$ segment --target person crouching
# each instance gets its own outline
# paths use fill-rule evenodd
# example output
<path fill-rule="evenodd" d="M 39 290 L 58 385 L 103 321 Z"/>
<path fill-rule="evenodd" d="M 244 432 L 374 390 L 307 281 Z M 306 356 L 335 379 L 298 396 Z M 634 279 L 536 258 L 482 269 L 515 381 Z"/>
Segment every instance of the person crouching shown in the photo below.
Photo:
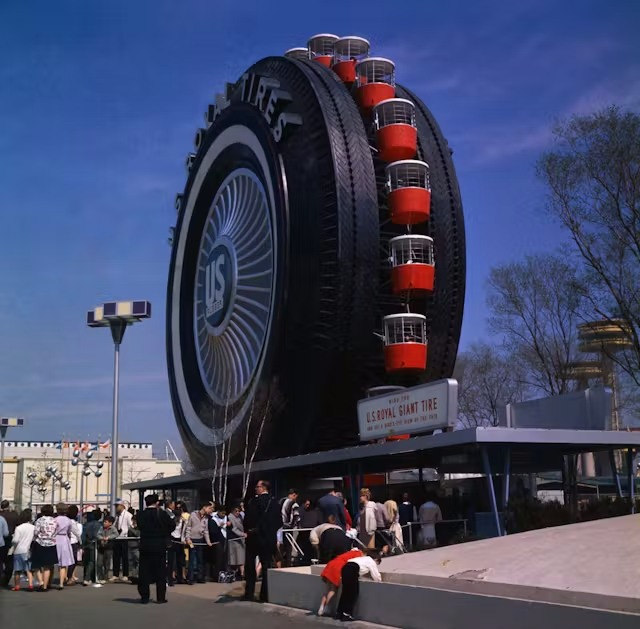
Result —
<path fill-rule="evenodd" d="M 336 619 L 343 621 L 350 621 L 354 620 L 353 611 L 359 595 L 359 577 L 369 574 L 373 581 L 378 582 L 382 581 L 381 575 L 377 567 L 381 561 L 381 554 L 377 551 L 370 551 L 367 555 L 348 559 L 342 568 L 341 573 L 342 591 L 338 605 Z"/>

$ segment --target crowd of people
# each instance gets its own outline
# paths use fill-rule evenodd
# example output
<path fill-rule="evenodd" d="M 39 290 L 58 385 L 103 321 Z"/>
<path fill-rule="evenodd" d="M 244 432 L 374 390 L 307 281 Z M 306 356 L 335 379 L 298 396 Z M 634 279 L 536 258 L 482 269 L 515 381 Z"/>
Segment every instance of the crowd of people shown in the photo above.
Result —
<path fill-rule="evenodd" d="M 261 576 L 260 601 L 268 600 L 268 568 L 317 563 L 327 564 L 321 576 L 328 585 L 319 609 L 320 616 L 328 613 L 337 590 L 342 585 L 342 593 L 336 612 L 342 620 L 350 620 L 358 593 L 358 579 L 366 574 L 376 581 L 381 579 L 377 566 L 383 555 L 405 551 L 403 528 L 412 523 L 419 522 L 421 548 L 436 545 L 436 523 L 442 520 L 442 513 L 432 496 L 416 508 L 405 493 L 399 505 L 396 501 L 375 502 L 369 489 L 360 490 L 358 507 L 352 514 L 341 492 L 331 490 L 314 504 L 310 498 L 301 500 L 297 489 L 290 489 L 280 501 L 271 494 L 268 481 L 260 480 L 255 487 L 254 497 L 246 505 L 240 500 L 229 509 L 205 500 L 193 511 L 182 501 L 161 501 L 156 494 L 145 497 L 146 509 L 137 512 L 122 502 L 117 503 L 115 515 L 96 507 L 81 515 L 75 505 L 43 505 L 36 515 L 28 508 L 18 514 L 4 500 L 0 505 L 0 584 L 13 590 L 48 592 L 56 584 L 57 589 L 78 584 L 136 582 L 142 604 L 150 601 L 150 584 L 156 584 L 156 602 L 166 603 L 166 588 L 181 584 L 245 580 L 245 600 L 254 600 L 256 583 Z M 82 566 L 82 580 L 78 576 L 78 566 Z"/>

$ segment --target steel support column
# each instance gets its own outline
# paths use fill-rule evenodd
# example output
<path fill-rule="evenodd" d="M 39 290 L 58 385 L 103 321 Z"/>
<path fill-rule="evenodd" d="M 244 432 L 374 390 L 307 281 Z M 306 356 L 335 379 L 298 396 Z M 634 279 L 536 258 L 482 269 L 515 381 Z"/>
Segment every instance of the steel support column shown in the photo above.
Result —
<path fill-rule="evenodd" d="M 498 536 L 502 536 L 503 533 L 497 506 L 495 491 L 489 458 L 487 448 L 486 446 L 481 446 L 481 452 L 484 471 L 487 480 L 487 484 L 491 508 L 493 513 Z"/>
<path fill-rule="evenodd" d="M 354 474 L 353 465 L 349 463 L 348 468 L 349 488 L 350 494 L 349 498 L 351 503 L 351 511 L 355 518 L 359 508 L 359 499 L 356 474 Z"/>
<path fill-rule="evenodd" d="M 509 499 L 510 491 L 511 458 L 511 450 L 510 446 L 506 446 L 505 453 L 504 467 L 503 480 L 503 511 L 506 511 Z"/>
<path fill-rule="evenodd" d="M 634 452 L 632 448 L 627 448 L 627 466 L 629 489 L 628 487 L 629 496 L 631 504 L 631 514 L 635 514 L 635 476 L 633 466 Z"/>
<path fill-rule="evenodd" d="M 615 456 L 614 450 L 609 450 L 608 452 L 609 456 L 610 464 L 618 498 L 622 498 L 622 493 L 619 473 L 616 465 Z"/>
<path fill-rule="evenodd" d="M 3 498 L 4 482 L 4 463 L 5 445 L 5 441 L 7 430 L 7 426 L 1 426 L 0 429 L 0 502 Z"/>

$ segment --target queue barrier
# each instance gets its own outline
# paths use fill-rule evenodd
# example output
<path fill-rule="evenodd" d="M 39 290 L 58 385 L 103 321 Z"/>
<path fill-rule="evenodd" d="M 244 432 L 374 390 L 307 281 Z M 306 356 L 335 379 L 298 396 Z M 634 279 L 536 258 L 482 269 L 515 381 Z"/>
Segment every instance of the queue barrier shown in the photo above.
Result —
<path fill-rule="evenodd" d="M 94 559 L 94 571 L 92 587 L 97 588 L 103 587 L 98 578 L 98 540 L 92 540 Z M 200 546 L 214 546 L 220 544 L 220 542 L 212 542 L 210 545 L 205 543 L 196 543 L 188 544 L 180 540 L 170 539 L 172 543 L 178 544 L 189 547 Z M 119 537 L 110 541 L 128 541 L 126 542 L 134 541 L 141 542 L 141 537 Z M 245 538 L 233 538 L 227 540 L 227 543 L 234 542 L 244 541 Z"/>
<path fill-rule="evenodd" d="M 405 527 L 408 531 L 409 542 L 408 546 L 412 550 L 415 546 L 413 542 L 413 527 L 420 527 L 427 523 L 419 521 L 413 521 L 401 526 L 403 530 L 403 537 Z M 462 518 L 458 518 L 456 519 L 444 519 L 435 523 L 436 528 L 441 524 L 448 524 L 461 523 L 462 525 L 464 536 L 466 537 L 468 533 L 468 519 Z"/>

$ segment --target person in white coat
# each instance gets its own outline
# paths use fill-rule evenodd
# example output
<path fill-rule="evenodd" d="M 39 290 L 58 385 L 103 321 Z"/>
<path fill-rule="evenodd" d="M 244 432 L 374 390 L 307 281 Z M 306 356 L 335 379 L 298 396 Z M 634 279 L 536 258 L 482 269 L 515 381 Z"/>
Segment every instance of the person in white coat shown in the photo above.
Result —
<path fill-rule="evenodd" d="M 358 537 L 364 546 L 370 548 L 375 548 L 375 533 L 377 529 L 376 512 L 376 505 L 371 499 L 371 494 L 368 488 L 363 488 L 360 492 L 360 511 L 358 523 Z"/>
<path fill-rule="evenodd" d="M 35 527 L 32 522 L 32 513 L 31 509 L 25 509 L 20 515 L 17 526 L 14 532 L 9 553 L 13 554 L 14 576 L 14 586 L 11 591 L 19 591 L 21 588 L 21 574 L 26 575 L 28 583 L 28 591 L 33 591 L 33 576 L 30 563 L 30 549 L 34 534 Z"/>
<path fill-rule="evenodd" d="M 128 512 L 126 505 L 123 501 L 116 502 L 116 514 L 115 525 L 118 535 L 113 545 L 113 575 L 109 580 L 113 582 L 119 580 L 125 582 L 129 582 L 129 563 L 128 542 L 126 539 L 129 535 L 129 529 L 132 525 L 132 514 Z M 120 570 L 122 567 L 122 577 L 120 580 Z"/>
<path fill-rule="evenodd" d="M 435 524 L 443 520 L 441 510 L 432 497 L 428 496 L 426 502 L 419 508 L 419 519 L 421 526 L 422 545 L 425 547 L 431 547 L 435 546 L 437 542 L 436 529 Z"/>

